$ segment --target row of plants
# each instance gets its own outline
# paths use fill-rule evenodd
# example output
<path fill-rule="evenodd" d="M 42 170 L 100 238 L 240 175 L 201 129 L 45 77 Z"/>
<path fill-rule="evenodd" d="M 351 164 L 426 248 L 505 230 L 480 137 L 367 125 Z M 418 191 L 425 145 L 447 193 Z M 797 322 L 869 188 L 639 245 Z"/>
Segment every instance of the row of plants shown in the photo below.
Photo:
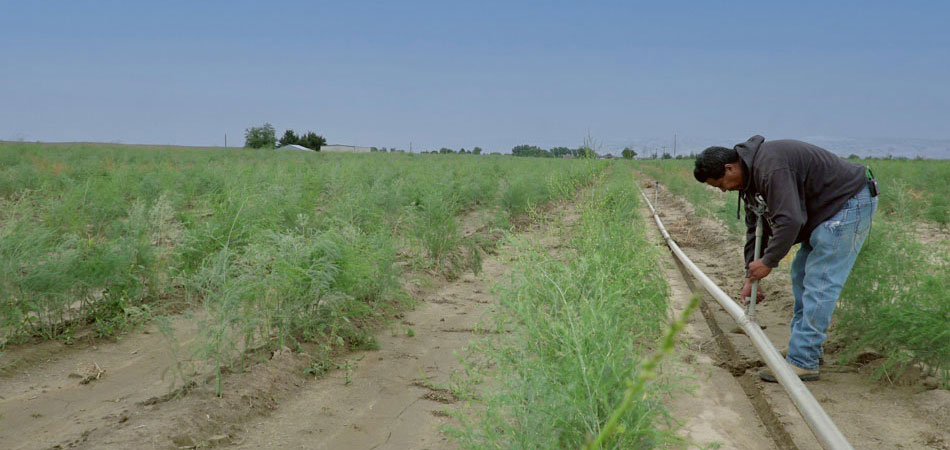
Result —
<path fill-rule="evenodd" d="M 950 223 L 950 161 L 942 160 L 908 160 L 867 159 L 854 162 L 870 166 L 878 179 L 887 182 L 886 189 L 881 190 L 879 206 L 886 214 L 909 218 L 919 218 L 936 223 L 945 229 Z"/>
<path fill-rule="evenodd" d="M 694 160 L 640 160 L 635 163 L 637 169 L 657 182 L 661 183 L 671 191 L 684 198 L 703 216 L 716 219 L 722 223 L 733 233 L 744 234 L 745 230 L 744 220 L 736 218 L 736 210 L 737 206 L 735 193 L 725 193 L 697 182 L 693 176 Z"/>
<path fill-rule="evenodd" d="M 899 371 L 911 364 L 920 363 L 939 377 L 944 386 L 950 386 L 950 305 L 944 287 L 950 285 L 950 256 L 945 238 L 929 235 L 934 226 L 945 231 L 950 208 L 950 161 L 902 160 L 860 160 L 862 164 L 871 166 L 880 184 L 879 207 L 869 236 L 842 292 L 835 317 L 833 338 L 845 345 L 843 354 L 846 361 L 871 347 L 887 357 L 878 374 Z M 692 161 L 653 161 L 637 163 L 637 169 L 667 186 L 673 192 L 687 199 L 700 214 L 724 221 L 737 239 L 743 239 L 744 229 L 734 214 L 736 193 L 722 193 L 696 182 L 692 175 Z"/>
<path fill-rule="evenodd" d="M 6 274 L 0 281 L 0 345 L 33 337 L 70 340 L 76 329 L 92 329 L 98 336 L 111 336 L 161 314 L 197 307 L 204 309 L 202 356 L 227 366 L 244 349 L 317 342 L 323 348 L 341 344 L 356 346 L 373 345 L 367 326 L 406 299 L 399 281 L 402 267 L 450 275 L 477 261 L 477 241 L 463 236 L 459 224 L 464 212 L 482 208 L 492 209 L 494 226 L 504 227 L 533 207 L 567 195 L 586 183 L 604 166 L 594 161 L 533 161 L 429 157 L 420 155 L 262 153 L 244 149 L 212 150 L 86 145 L 0 144 L 0 269 Z"/>
<path fill-rule="evenodd" d="M 510 237 L 514 265 L 510 281 L 500 286 L 500 308 L 492 325 L 496 331 L 470 348 L 466 368 L 468 375 L 456 388 L 468 400 L 458 416 L 462 425 L 450 431 L 464 448 L 577 448 L 588 443 L 593 448 L 655 448 L 673 437 L 660 426 L 667 418 L 659 397 L 669 386 L 667 382 L 645 383 L 654 373 L 656 363 L 673 348 L 669 332 L 664 346 L 659 344 L 667 319 L 667 287 L 659 262 L 661 253 L 644 235 L 643 218 L 638 215 L 639 195 L 626 169 L 614 169 L 580 198 L 581 217 L 575 227 L 559 227 L 566 248 L 554 255 L 536 239 Z"/>

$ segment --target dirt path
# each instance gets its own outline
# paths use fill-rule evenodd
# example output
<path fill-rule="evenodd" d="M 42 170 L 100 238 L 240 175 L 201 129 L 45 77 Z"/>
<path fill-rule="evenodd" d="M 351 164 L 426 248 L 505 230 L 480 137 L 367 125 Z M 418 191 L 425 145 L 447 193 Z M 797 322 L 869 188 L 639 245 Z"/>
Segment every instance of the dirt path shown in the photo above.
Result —
<path fill-rule="evenodd" d="M 178 360 L 172 345 L 153 324 L 142 333 L 121 336 L 118 342 L 80 342 L 71 347 L 55 341 L 10 349 L 5 357 L 10 364 L 0 379 L 0 440 L 4 449 L 35 449 L 74 445 L 84 442 L 94 431 L 109 428 L 128 420 L 128 413 L 137 404 L 168 393 L 176 378 L 166 370 Z M 183 316 L 173 319 L 172 325 L 178 328 L 178 341 L 181 346 L 188 346 L 197 334 L 197 322 Z"/>
<path fill-rule="evenodd" d="M 449 420 L 443 411 L 457 400 L 447 388 L 453 370 L 459 367 L 455 352 L 462 349 L 474 335 L 480 322 L 491 307 L 492 301 L 486 281 L 503 275 L 505 267 L 492 256 L 484 261 L 483 270 L 478 277 L 470 273 L 428 295 L 416 309 L 406 314 L 393 330 L 379 335 L 380 350 L 352 354 L 348 359 L 354 362 L 350 371 L 341 370 L 307 386 L 272 414 L 250 425 L 246 436 L 237 448 L 246 449 L 269 448 L 308 449 L 434 449 L 451 447 L 450 443 L 438 428 Z"/>
<path fill-rule="evenodd" d="M 892 383 L 873 381 L 868 377 L 874 365 L 874 355 L 870 354 L 862 367 L 837 365 L 836 349 L 828 347 L 825 354 L 826 364 L 821 371 L 821 380 L 806 385 L 856 449 L 950 449 L 950 392 L 934 388 L 913 371 L 902 379 Z M 689 204 L 670 193 L 661 185 L 657 207 L 668 230 L 687 255 L 708 275 L 727 292 L 738 292 L 744 275 L 742 257 L 742 242 L 729 236 L 722 224 L 697 216 Z M 789 435 L 796 449 L 814 449 L 821 448 L 779 384 L 759 382 L 757 374 L 763 364 L 746 336 L 738 332 L 730 316 L 707 296 L 713 324 L 722 330 L 737 354 L 736 358 L 722 362 L 742 384 L 753 386 Z M 786 348 L 789 335 L 788 324 L 791 317 L 792 299 L 788 267 L 790 256 L 762 284 L 768 300 L 756 308 L 766 333 L 778 349 Z M 652 185 L 644 184 L 644 190 L 653 199 Z"/>

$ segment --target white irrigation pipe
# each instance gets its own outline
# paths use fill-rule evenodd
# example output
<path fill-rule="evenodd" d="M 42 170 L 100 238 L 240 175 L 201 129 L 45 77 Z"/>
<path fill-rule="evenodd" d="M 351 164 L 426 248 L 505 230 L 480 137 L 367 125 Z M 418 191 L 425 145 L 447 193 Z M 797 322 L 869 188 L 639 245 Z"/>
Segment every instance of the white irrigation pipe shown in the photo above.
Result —
<path fill-rule="evenodd" d="M 807 388 L 789 367 L 785 360 L 772 344 L 761 328 L 744 313 L 743 309 L 710 279 L 687 257 L 673 240 L 663 225 L 655 209 L 644 192 L 640 190 L 641 194 L 649 207 L 664 238 L 675 255 L 701 283 L 713 297 L 736 321 L 753 343 L 755 347 L 786 391 L 823 448 L 833 450 L 853 448 Z"/>

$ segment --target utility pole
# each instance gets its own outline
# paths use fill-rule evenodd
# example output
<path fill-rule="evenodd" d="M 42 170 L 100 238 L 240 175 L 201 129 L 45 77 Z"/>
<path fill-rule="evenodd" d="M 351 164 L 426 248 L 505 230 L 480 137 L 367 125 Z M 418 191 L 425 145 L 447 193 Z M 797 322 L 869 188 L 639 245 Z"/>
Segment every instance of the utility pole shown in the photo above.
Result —
<path fill-rule="evenodd" d="M 413 153 L 412 143 L 410 140 L 410 154 Z"/>
<path fill-rule="evenodd" d="M 676 157 L 677 143 L 677 136 L 674 132 L 673 152 L 673 156 L 674 158 Z"/>
<path fill-rule="evenodd" d="M 228 147 L 227 142 L 227 135 L 225 132 L 224 139 L 224 147 L 226 148 Z"/>

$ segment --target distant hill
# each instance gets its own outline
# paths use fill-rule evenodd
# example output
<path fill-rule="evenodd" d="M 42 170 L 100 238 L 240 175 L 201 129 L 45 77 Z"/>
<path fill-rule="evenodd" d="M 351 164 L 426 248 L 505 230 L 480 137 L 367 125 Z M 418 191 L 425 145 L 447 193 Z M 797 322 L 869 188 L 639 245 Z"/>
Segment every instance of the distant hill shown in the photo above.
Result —
<path fill-rule="evenodd" d="M 885 138 L 845 138 L 823 137 L 807 137 L 801 139 L 820 146 L 843 156 L 854 154 L 863 157 L 884 157 L 888 156 L 914 158 L 918 157 L 936 159 L 950 159 L 950 139 Z"/>

